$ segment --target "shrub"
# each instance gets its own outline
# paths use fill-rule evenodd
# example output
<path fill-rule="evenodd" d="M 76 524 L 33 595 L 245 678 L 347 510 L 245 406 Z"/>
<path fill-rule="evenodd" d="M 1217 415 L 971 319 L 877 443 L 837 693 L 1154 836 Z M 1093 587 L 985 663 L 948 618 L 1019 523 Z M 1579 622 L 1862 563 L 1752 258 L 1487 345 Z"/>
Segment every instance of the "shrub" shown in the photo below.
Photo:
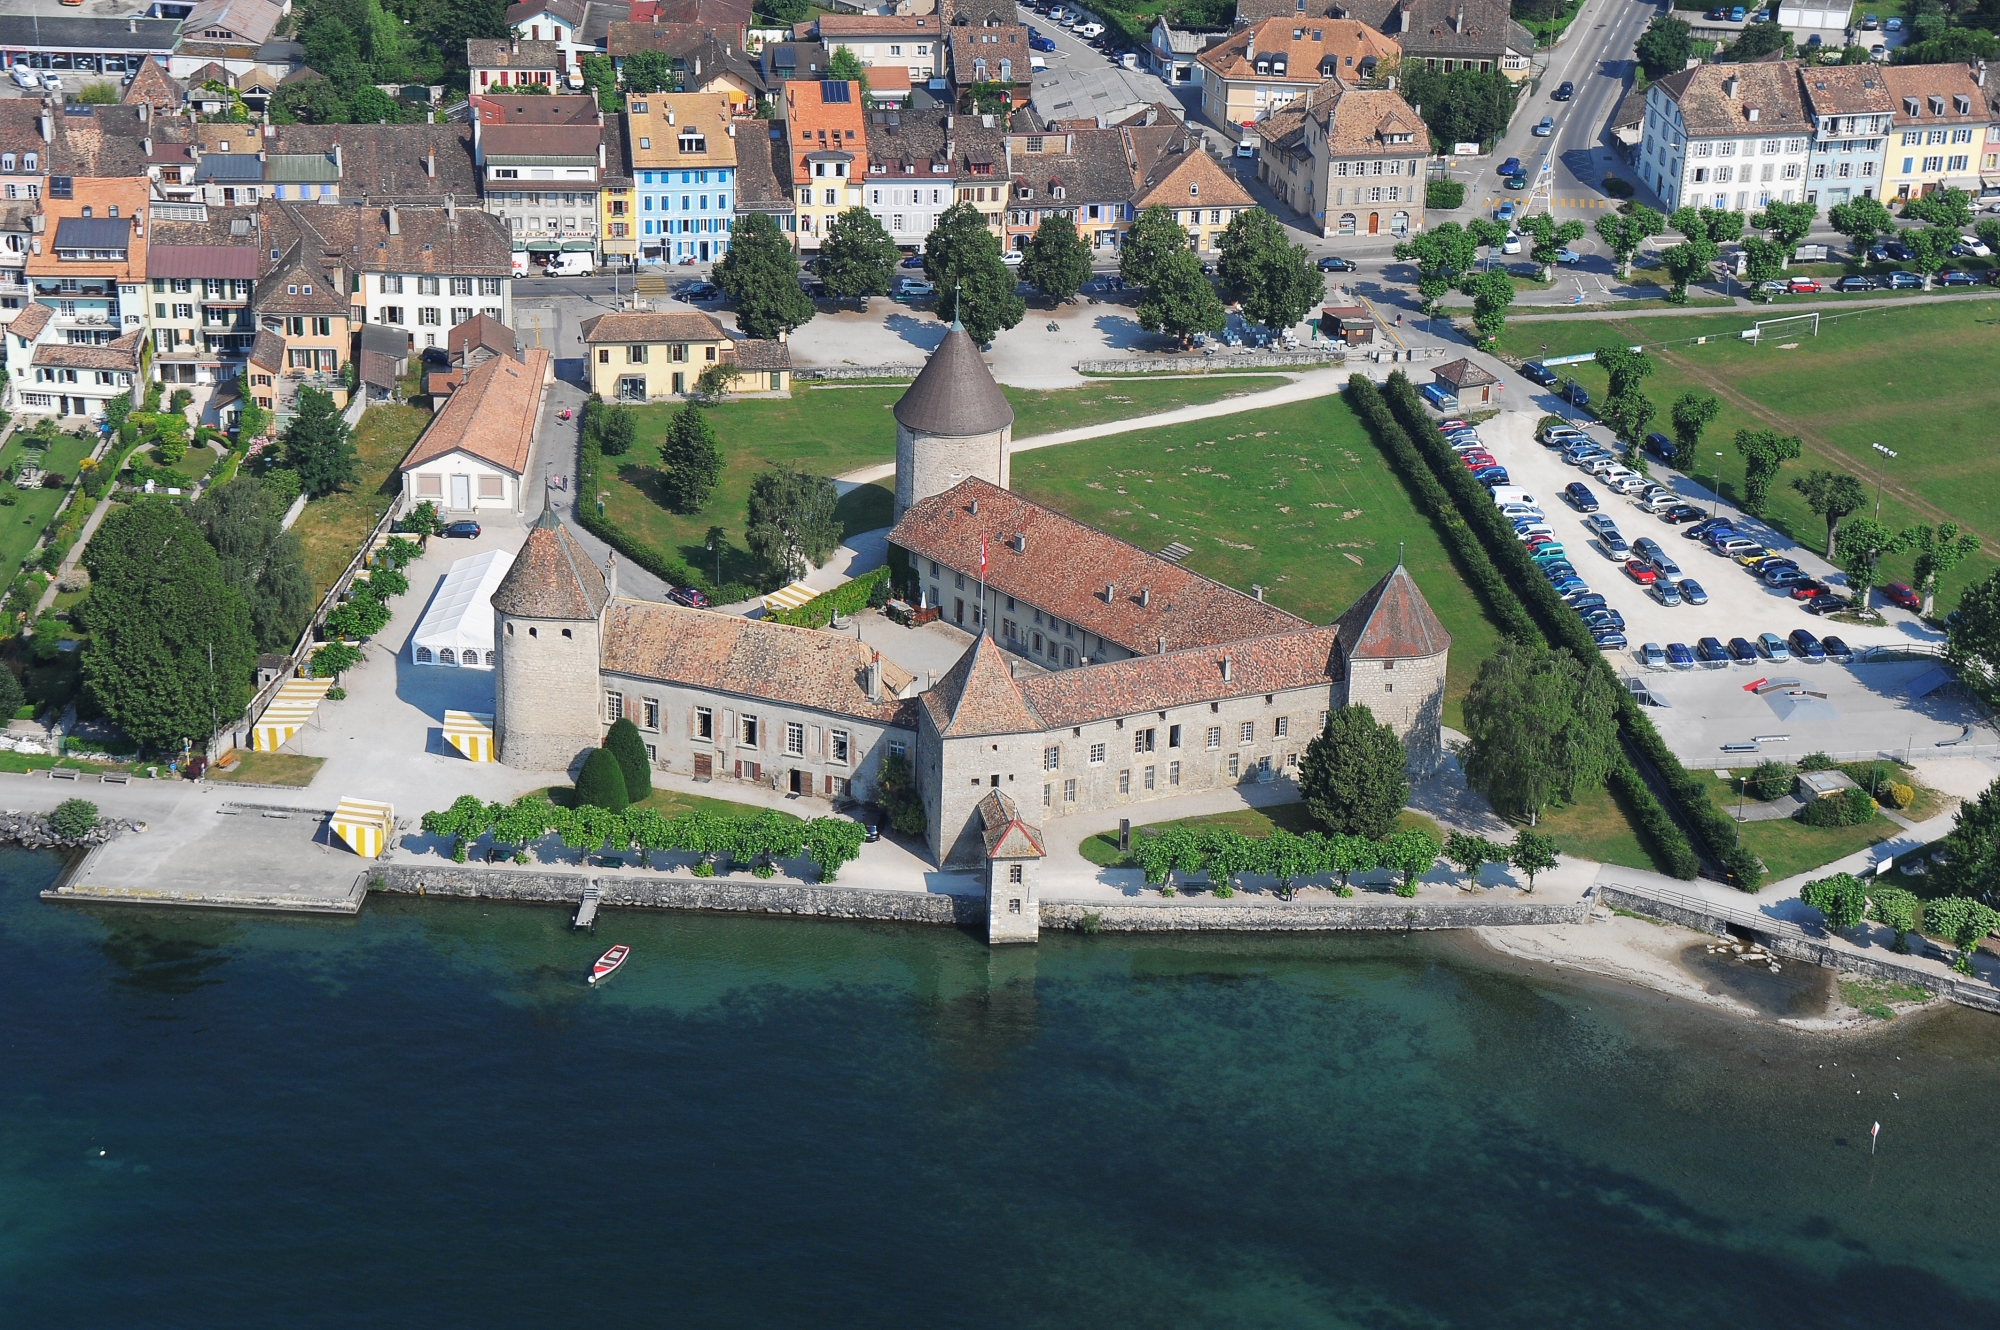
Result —
<path fill-rule="evenodd" d="M 621 717 L 610 728 L 603 747 L 612 753 L 620 768 L 628 802 L 639 802 L 650 794 L 650 763 L 642 736 L 634 723 L 628 718 Z"/>
<path fill-rule="evenodd" d="M 64 839 L 73 840 L 81 838 L 96 826 L 99 814 L 98 806 L 87 800 L 73 798 L 62 801 L 47 817 L 51 831 Z"/>
<path fill-rule="evenodd" d="M 308 669 L 310 676 L 318 678 L 333 678 L 358 664 L 362 658 L 361 651 L 338 641 L 320 646 L 309 658 Z"/>
<path fill-rule="evenodd" d="M 1773 760 L 1767 760 L 1756 767 L 1746 781 L 1746 787 L 1753 797 L 1767 802 L 1781 798 L 1791 789 L 1793 778 L 1792 768 L 1787 764 Z"/>
<path fill-rule="evenodd" d="M 624 812 L 629 802 L 622 769 L 610 749 L 598 748 L 588 755 L 578 776 L 574 789 L 576 805 L 601 808 L 614 813 Z"/>
<path fill-rule="evenodd" d="M 1426 207 L 1435 210 L 1451 210 L 1463 206 L 1467 187 L 1463 182 L 1448 180 L 1430 180 L 1426 187 Z"/>
<path fill-rule="evenodd" d="M 1881 801 L 1898 811 L 1908 809 L 1914 801 L 1915 791 L 1912 785 L 1898 782 L 1890 782 L 1881 789 Z"/>
<path fill-rule="evenodd" d="M 1634 197 L 1635 189 L 1631 183 L 1612 176 L 1606 176 L 1602 183 L 1602 187 L 1605 193 L 1615 198 L 1628 199 Z"/>
<path fill-rule="evenodd" d="M 1858 825 L 1868 820 L 1873 814 L 1876 803 L 1866 790 L 1851 788 L 1833 796 L 1809 801 L 1794 817 L 1804 825 L 1823 828 L 1834 828 Z"/>
<path fill-rule="evenodd" d="M 1798 764 L 1801 771 L 1810 772 L 1830 769 L 1834 767 L 1835 763 L 1831 756 L 1823 752 L 1818 752 L 1806 755 Z"/>

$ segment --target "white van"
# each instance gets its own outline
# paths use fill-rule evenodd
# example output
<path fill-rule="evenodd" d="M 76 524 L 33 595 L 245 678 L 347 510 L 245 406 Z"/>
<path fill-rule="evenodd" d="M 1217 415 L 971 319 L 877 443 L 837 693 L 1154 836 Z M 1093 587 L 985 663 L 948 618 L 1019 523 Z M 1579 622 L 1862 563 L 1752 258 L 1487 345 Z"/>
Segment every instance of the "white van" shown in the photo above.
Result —
<path fill-rule="evenodd" d="M 545 271 L 549 277 L 561 277 L 589 276 L 594 273 L 594 260 L 588 252 L 578 251 L 561 252 L 552 256 Z"/>
<path fill-rule="evenodd" d="M 1537 505 L 1534 497 L 1522 487 L 1514 486 L 1498 486 L 1493 489 L 1492 493 L 1496 505 L 1518 504 Z"/>
<path fill-rule="evenodd" d="M 529 271 L 529 259 L 526 250 L 512 250 L 511 255 L 511 275 L 515 277 L 525 277 Z"/>

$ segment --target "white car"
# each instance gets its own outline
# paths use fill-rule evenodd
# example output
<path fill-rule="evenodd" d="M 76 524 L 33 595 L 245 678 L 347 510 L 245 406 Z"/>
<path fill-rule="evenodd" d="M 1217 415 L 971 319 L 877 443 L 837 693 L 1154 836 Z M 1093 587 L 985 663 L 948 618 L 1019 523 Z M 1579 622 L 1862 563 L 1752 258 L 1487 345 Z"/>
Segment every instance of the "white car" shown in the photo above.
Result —
<path fill-rule="evenodd" d="M 1091 22 L 1078 29 L 1077 33 L 1087 39 L 1094 39 L 1102 35 L 1105 29 L 1103 24 L 1096 22 Z"/>
<path fill-rule="evenodd" d="M 1025 262 L 1025 255 L 1023 251 L 1011 249 L 1003 252 L 1003 262 L 1009 267 L 1019 267 Z"/>
<path fill-rule="evenodd" d="M 17 86 L 26 89 L 34 89 L 40 86 L 39 76 L 26 63 L 17 63 L 11 67 L 9 73 L 12 80 Z"/>
<path fill-rule="evenodd" d="M 1989 257 L 1992 251 L 1978 236 L 1964 235 L 1960 239 L 1958 248 L 1962 249 L 1966 255 L 1977 257 Z"/>
<path fill-rule="evenodd" d="M 61 77 L 52 71 L 44 71 L 41 76 L 41 83 L 44 90 L 62 92 L 63 88 Z"/>
<path fill-rule="evenodd" d="M 1514 255 L 1522 252 L 1522 238 L 1518 232 L 1509 232 L 1502 244 L 1502 254 Z"/>

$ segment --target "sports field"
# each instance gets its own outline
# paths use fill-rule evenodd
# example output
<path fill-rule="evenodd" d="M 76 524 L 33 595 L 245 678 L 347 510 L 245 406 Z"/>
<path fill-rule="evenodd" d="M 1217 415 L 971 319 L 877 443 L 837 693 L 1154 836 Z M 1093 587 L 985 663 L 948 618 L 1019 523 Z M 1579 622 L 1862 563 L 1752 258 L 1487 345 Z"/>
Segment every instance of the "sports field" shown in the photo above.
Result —
<path fill-rule="evenodd" d="M 1875 307 L 1821 318 L 1817 337 L 1805 324 L 1783 325 L 1755 345 L 1738 336 L 1761 315 L 1783 315 L 1782 309 L 1677 318 L 1516 322 L 1504 335 L 1501 349 L 1519 360 L 1592 351 L 1603 345 L 1643 345 L 1656 364 L 1643 389 L 1659 408 L 1652 428 L 1670 434 L 1669 406 L 1691 388 L 1718 396 L 1724 408 L 1704 437 L 1703 462 L 1719 463 L 1723 495 L 1740 495 L 1743 462 L 1732 444 L 1737 429 L 1776 428 L 1805 440 L 1805 455 L 1785 467 L 1766 516 L 1806 546 L 1823 550 L 1825 525 L 1788 486 L 1791 478 L 1817 468 L 1849 471 L 1883 492 L 1882 518 L 1894 526 L 1953 519 L 1980 537 L 1985 549 L 1949 575 L 1941 588 L 1940 611 L 1950 608 L 1961 588 L 2000 567 L 2000 393 L 1996 393 L 1993 367 L 2000 350 L 2000 298 Z M 1564 367 L 1600 401 L 1607 377 L 1593 363 Z M 1884 565 L 1889 580 L 1908 578 L 1909 557 L 1897 556 Z M 1878 442 L 1899 454 L 1887 460 L 1870 448 Z M 1704 465 L 1698 478 L 1706 484 L 1713 469 Z"/>
<path fill-rule="evenodd" d="M 1452 640 L 1444 723 L 1459 725 L 1459 700 L 1499 636 L 1382 455 L 1341 398 L 1331 397 L 1221 418 L 1019 453 L 1013 459 L 1013 489 L 1155 552 L 1177 540 L 1191 549 L 1183 566 L 1242 590 L 1259 583 L 1272 603 L 1315 622 L 1329 622 L 1396 564 L 1399 550 Z"/>

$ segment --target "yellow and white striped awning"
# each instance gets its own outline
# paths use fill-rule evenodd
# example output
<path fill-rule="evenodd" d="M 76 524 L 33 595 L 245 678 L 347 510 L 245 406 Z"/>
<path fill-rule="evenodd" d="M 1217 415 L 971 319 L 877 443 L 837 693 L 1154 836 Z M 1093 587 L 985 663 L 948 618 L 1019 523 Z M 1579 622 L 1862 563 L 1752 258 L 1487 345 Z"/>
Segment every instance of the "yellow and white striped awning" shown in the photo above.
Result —
<path fill-rule="evenodd" d="M 493 725 L 494 715 L 451 710 L 444 712 L 443 735 L 447 743 L 473 762 L 491 762 L 495 760 Z"/>
<path fill-rule="evenodd" d="M 309 720 L 332 683 L 330 679 L 295 678 L 287 681 L 282 685 L 253 728 L 253 751 L 275 752 Z"/>
<path fill-rule="evenodd" d="M 803 582 L 795 582 L 778 591 L 762 597 L 763 605 L 767 612 L 785 612 L 796 610 L 823 593 L 806 586 Z"/>
<path fill-rule="evenodd" d="M 394 827 L 393 808 L 391 804 L 343 796 L 334 813 L 331 824 L 334 832 L 361 857 L 372 859 L 382 854 L 388 846 Z"/>

